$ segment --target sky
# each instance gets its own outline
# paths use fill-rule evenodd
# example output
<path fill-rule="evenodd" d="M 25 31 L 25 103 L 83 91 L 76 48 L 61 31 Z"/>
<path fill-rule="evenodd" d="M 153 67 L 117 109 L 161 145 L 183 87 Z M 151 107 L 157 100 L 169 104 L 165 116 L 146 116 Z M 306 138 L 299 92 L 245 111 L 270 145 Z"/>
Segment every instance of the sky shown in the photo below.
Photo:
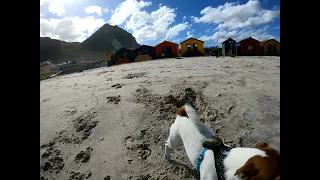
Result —
<path fill-rule="evenodd" d="M 238 41 L 250 37 L 252 37 L 260 41 L 272 38 L 276 39 L 280 42 L 280 0 L 245 0 L 237 1 L 215 0 L 40 0 L 40 37 L 48 37 L 69 42 L 82 42 L 106 23 L 113 25 L 117 25 L 132 34 L 136 39 L 139 44 L 155 45 L 165 40 L 179 43 L 191 37 L 205 41 L 204 46 L 212 46 L 219 45 L 225 40 L 230 37 Z"/>

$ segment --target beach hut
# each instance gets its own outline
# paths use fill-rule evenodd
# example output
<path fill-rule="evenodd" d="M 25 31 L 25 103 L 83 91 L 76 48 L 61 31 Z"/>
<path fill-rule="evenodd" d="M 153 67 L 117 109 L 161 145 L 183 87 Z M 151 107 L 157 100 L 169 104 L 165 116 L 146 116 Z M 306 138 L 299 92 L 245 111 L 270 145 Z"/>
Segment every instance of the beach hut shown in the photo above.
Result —
<path fill-rule="evenodd" d="M 269 40 L 262 41 L 260 45 L 260 48 L 262 55 L 269 56 L 280 56 L 280 42 L 276 41 L 278 40 L 273 39 L 269 39 Z"/>
<path fill-rule="evenodd" d="M 260 44 L 261 42 L 251 37 L 244 39 L 240 41 L 239 40 L 240 45 L 239 50 L 237 53 L 237 55 L 248 56 L 257 56 L 261 55 Z"/>
<path fill-rule="evenodd" d="M 141 46 L 135 49 L 135 51 L 137 55 L 135 62 L 149 60 L 151 60 L 155 58 L 155 48 L 152 46 L 145 45 L 141 45 Z"/>
<path fill-rule="evenodd" d="M 179 44 L 181 45 L 181 53 L 183 57 L 201 56 L 205 55 L 204 54 L 204 41 L 199 40 L 194 38 L 189 38 Z"/>
<path fill-rule="evenodd" d="M 135 60 L 136 54 L 134 50 L 135 49 L 127 48 L 122 48 L 118 50 L 117 50 L 114 55 L 114 62 L 116 65 L 121 64 L 134 62 Z"/>
<path fill-rule="evenodd" d="M 229 38 L 223 42 L 222 43 L 222 55 L 225 56 L 234 56 L 236 53 L 236 41 L 231 38 Z"/>
<path fill-rule="evenodd" d="M 174 57 L 177 57 L 179 53 L 179 49 L 178 47 L 179 45 L 173 42 L 167 41 L 163 41 L 155 46 L 156 58 Z"/>
<path fill-rule="evenodd" d="M 114 59 L 114 55 L 115 51 L 109 51 L 106 55 L 106 60 L 109 61 Z"/>

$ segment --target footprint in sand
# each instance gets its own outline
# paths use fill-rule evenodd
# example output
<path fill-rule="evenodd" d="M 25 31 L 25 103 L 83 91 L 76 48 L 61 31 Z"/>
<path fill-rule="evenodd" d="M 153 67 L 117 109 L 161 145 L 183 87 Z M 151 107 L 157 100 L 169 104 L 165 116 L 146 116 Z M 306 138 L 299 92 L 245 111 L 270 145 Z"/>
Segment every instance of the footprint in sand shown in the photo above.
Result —
<path fill-rule="evenodd" d="M 127 148 L 127 149 L 132 150 L 133 150 L 134 146 L 134 138 L 131 136 L 127 136 L 125 139 L 125 144 Z"/>
<path fill-rule="evenodd" d="M 122 85 L 118 83 L 111 86 L 112 87 L 116 89 L 118 89 L 122 87 L 124 85 Z"/>
<path fill-rule="evenodd" d="M 63 111 L 69 114 L 74 114 L 78 111 L 74 108 L 67 108 Z"/>
<path fill-rule="evenodd" d="M 118 96 L 111 96 L 105 97 L 108 99 L 108 103 L 112 103 L 117 104 L 121 101 L 120 96 L 121 95 L 116 95 Z"/>
<path fill-rule="evenodd" d="M 142 73 L 138 73 L 128 74 L 126 75 L 122 78 L 129 79 L 138 78 L 143 77 L 148 74 L 145 72 L 140 72 Z"/>
<path fill-rule="evenodd" d="M 90 170 L 84 173 L 83 172 L 71 171 L 70 174 L 69 180 L 81 180 L 88 179 L 90 178 L 92 174 Z"/>
<path fill-rule="evenodd" d="M 92 153 L 93 149 L 92 147 L 87 147 L 85 151 L 81 151 L 81 152 L 77 154 L 74 160 L 76 163 L 83 162 L 81 163 L 85 163 L 88 162 L 91 156 L 91 151 Z"/>
<path fill-rule="evenodd" d="M 46 102 L 50 100 L 50 98 L 47 98 L 42 101 L 42 102 Z"/>

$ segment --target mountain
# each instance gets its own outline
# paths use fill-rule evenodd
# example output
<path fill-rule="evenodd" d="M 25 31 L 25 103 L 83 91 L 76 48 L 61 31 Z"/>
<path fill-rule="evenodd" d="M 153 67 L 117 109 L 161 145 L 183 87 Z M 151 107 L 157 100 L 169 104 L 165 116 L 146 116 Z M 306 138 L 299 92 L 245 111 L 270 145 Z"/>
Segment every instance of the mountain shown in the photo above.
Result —
<path fill-rule="evenodd" d="M 91 60 L 96 61 L 105 59 L 105 54 L 109 51 L 120 49 L 122 47 L 131 48 L 135 48 L 140 46 L 136 41 L 134 37 L 128 32 L 124 30 L 117 26 L 113 26 L 106 24 L 100 28 L 93 34 L 81 43 L 77 42 L 67 42 L 46 37 L 40 37 L 40 62 L 45 61 L 49 59 L 54 61 L 54 63 L 58 63 L 67 60 L 73 61 Z"/>
<path fill-rule="evenodd" d="M 116 50 L 122 48 L 122 47 L 127 48 L 136 48 L 140 46 L 132 35 L 126 31 L 120 28 L 116 25 L 117 26 L 108 25 L 110 24 L 105 24 L 98 30 L 84 41 L 80 44 L 83 48 L 101 52 L 107 52 L 110 50 Z"/>

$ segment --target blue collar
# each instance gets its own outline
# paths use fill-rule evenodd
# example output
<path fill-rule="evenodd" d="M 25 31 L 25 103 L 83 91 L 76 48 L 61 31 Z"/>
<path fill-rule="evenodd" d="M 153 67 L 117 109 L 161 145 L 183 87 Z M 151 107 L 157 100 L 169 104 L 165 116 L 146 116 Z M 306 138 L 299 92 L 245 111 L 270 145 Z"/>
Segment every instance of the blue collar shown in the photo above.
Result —
<path fill-rule="evenodd" d="M 203 149 L 201 153 L 198 157 L 197 166 L 197 171 L 200 172 L 200 166 L 202 161 L 203 161 L 205 153 L 208 149 L 209 148 L 203 148 Z"/>
<path fill-rule="evenodd" d="M 197 166 L 197 171 L 200 172 L 200 166 L 204 158 L 205 154 L 208 149 L 209 148 L 203 148 L 202 152 L 201 153 L 198 157 Z M 227 157 L 229 155 L 229 151 L 226 151 L 222 153 L 225 154 Z"/>

